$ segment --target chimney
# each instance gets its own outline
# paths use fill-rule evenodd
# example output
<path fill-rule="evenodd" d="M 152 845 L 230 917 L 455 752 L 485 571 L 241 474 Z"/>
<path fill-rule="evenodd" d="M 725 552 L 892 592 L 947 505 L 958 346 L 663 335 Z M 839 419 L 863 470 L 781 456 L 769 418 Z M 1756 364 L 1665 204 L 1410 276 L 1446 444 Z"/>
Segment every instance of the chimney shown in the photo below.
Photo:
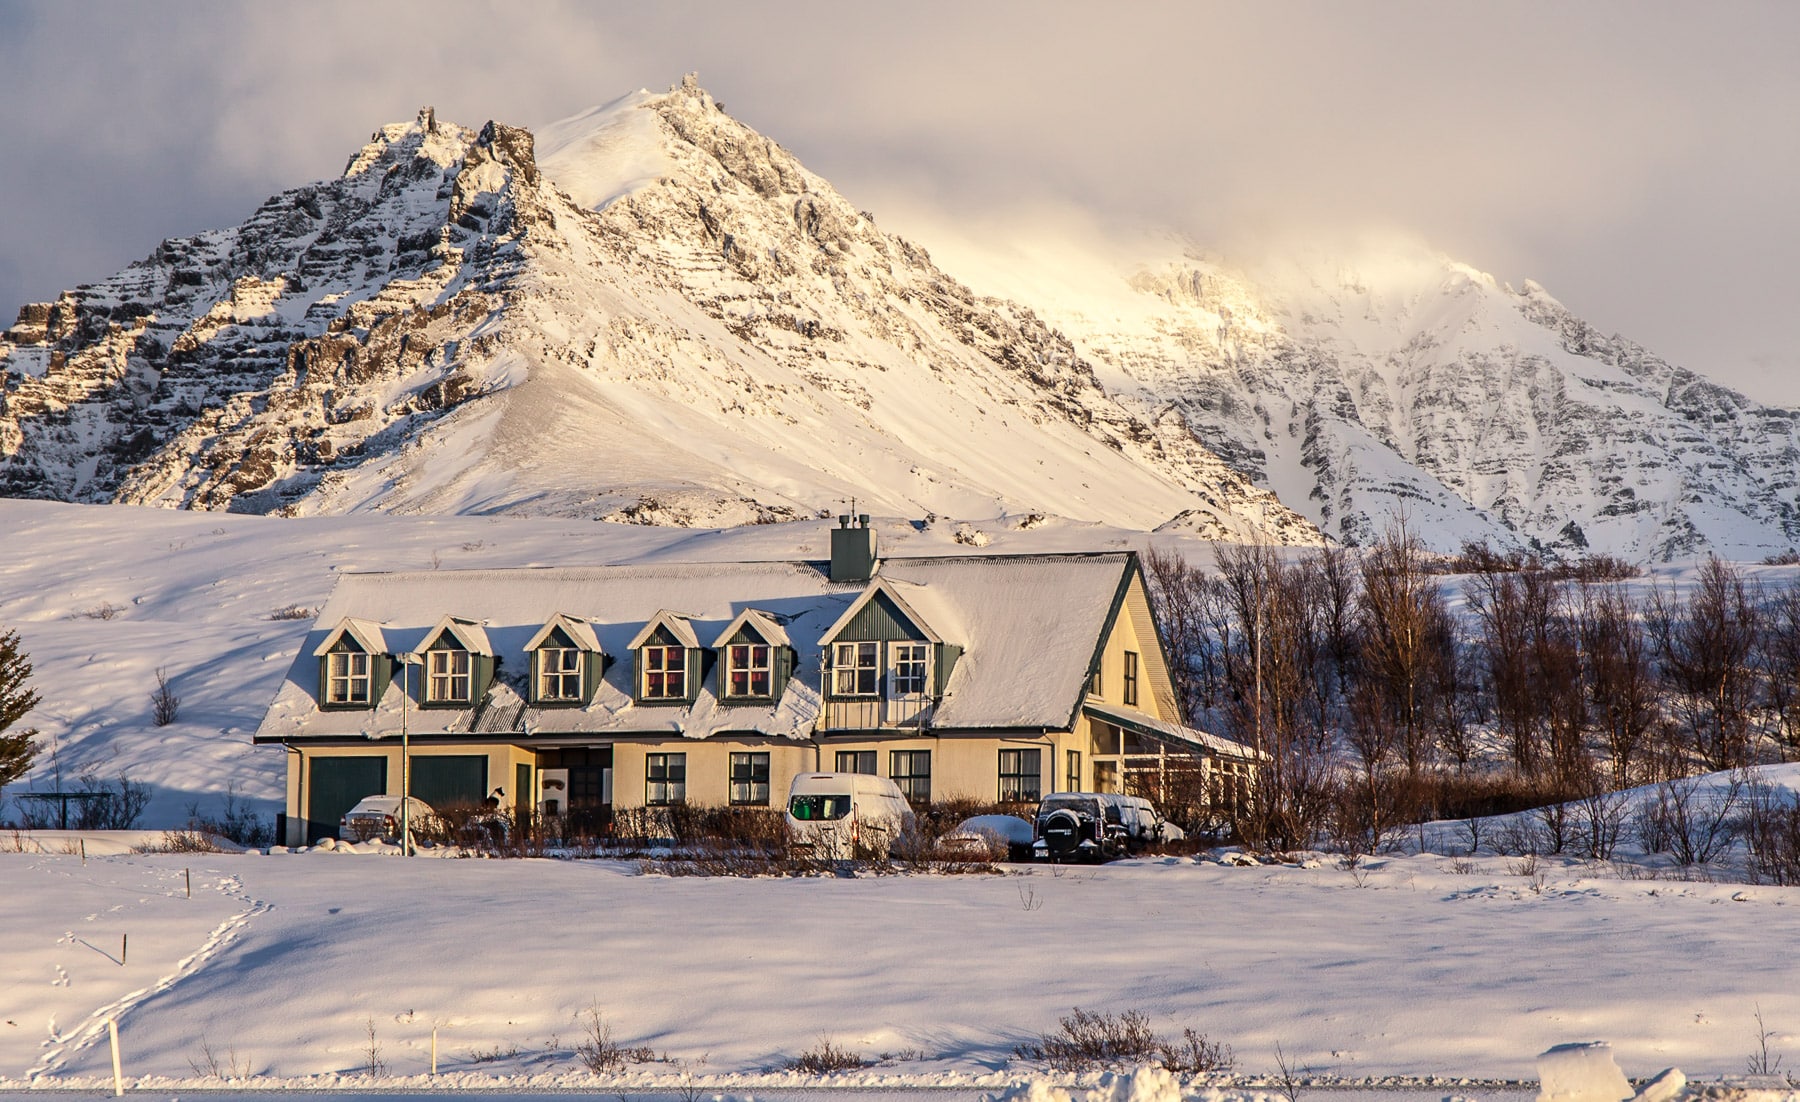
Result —
<path fill-rule="evenodd" d="M 834 582 L 866 582 L 872 577 L 877 563 L 876 532 L 871 526 L 869 514 L 857 514 L 855 527 L 851 527 L 852 517 L 848 514 L 838 515 L 838 527 L 831 531 L 830 580 Z"/>

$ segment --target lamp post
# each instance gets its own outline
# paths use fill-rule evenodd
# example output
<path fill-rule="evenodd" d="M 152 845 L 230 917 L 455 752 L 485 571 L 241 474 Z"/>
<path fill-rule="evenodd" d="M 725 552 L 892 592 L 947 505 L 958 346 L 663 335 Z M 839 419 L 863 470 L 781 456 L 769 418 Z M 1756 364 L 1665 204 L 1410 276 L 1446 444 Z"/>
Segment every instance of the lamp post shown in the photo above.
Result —
<path fill-rule="evenodd" d="M 411 689 L 410 672 L 412 667 L 421 663 L 421 656 L 415 652 L 404 652 L 394 656 L 403 666 L 403 689 L 401 726 L 402 744 L 402 799 L 400 807 L 400 831 L 403 856 L 411 856 L 413 852 L 410 830 L 410 750 L 408 716 Z"/>

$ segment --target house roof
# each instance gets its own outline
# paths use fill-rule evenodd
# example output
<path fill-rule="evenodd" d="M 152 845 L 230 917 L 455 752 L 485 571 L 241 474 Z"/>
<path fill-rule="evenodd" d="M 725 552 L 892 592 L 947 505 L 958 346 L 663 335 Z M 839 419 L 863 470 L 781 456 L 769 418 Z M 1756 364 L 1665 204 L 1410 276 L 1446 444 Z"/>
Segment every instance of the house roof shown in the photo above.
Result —
<path fill-rule="evenodd" d="M 377 654 L 388 653 L 384 636 L 380 625 L 371 621 L 345 616 L 327 633 L 312 652 L 313 657 L 323 657 L 336 646 L 346 634 L 366 653 Z M 321 616 L 320 623 L 328 622 Z"/>
<path fill-rule="evenodd" d="M 414 733 L 531 733 L 534 739 L 757 731 L 809 739 L 820 708 L 821 646 L 856 601 L 869 599 L 869 583 L 832 583 L 819 562 L 774 562 L 343 574 L 301 651 L 306 656 L 352 615 L 385 640 L 384 651 L 416 650 L 452 604 L 461 616 L 480 619 L 497 660 L 496 680 L 485 699 L 470 709 L 433 709 L 408 716 Z M 948 643 L 964 648 L 932 717 L 940 730 L 1065 728 L 1078 705 L 1093 654 L 1131 557 L 1125 551 L 1078 554 L 893 558 L 882 561 L 880 579 L 900 603 Z M 588 705 L 539 708 L 525 702 L 528 646 L 542 639 L 552 621 L 588 627 L 603 652 L 624 655 L 658 623 L 699 638 L 717 639 L 738 621 L 779 632 L 795 650 L 794 672 L 779 701 L 725 704 L 716 694 L 717 670 L 708 673 L 689 706 L 636 704 L 630 662 L 612 663 Z M 317 662 L 295 661 L 255 736 L 262 741 L 336 737 L 400 729 L 402 690 L 394 685 L 373 708 L 322 711 L 316 707 Z M 667 612 L 672 605 L 689 610 L 684 617 Z"/>
<path fill-rule="evenodd" d="M 790 639 L 782 625 L 769 614 L 758 609 L 746 608 L 719 633 L 712 645 L 715 649 L 723 647 L 746 625 L 767 643 L 774 646 L 790 646 Z"/>
<path fill-rule="evenodd" d="M 417 646 L 420 651 L 430 649 L 447 633 L 461 644 L 461 648 L 477 654 L 492 656 L 494 652 L 482 624 L 476 621 L 445 614 Z"/>
<path fill-rule="evenodd" d="M 626 650 L 634 650 L 646 644 L 655 634 L 659 628 L 665 629 L 684 647 L 698 649 L 701 644 L 688 616 L 660 609 L 626 645 Z"/>
<path fill-rule="evenodd" d="M 558 612 L 534 635 L 525 643 L 525 651 L 535 651 L 545 643 L 559 628 L 578 650 L 599 652 L 601 648 L 592 626 L 586 620 Z"/>
<path fill-rule="evenodd" d="M 878 595 L 886 595 L 922 634 L 927 641 L 938 643 L 947 641 L 933 628 L 930 620 L 914 608 L 914 603 L 922 600 L 928 604 L 933 602 L 923 586 L 901 582 L 884 577 L 873 578 L 837 621 L 827 628 L 821 640 L 822 644 L 830 644 L 851 622 L 860 611 Z"/>
<path fill-rule="evenodd" d="M 1083 710 L 1092 717 L 1154 739 L 1191 746 L 1218 755 L 1241 758 L 1255 758 L 1259 753 L 1250 747 L 1231 739 L 1183 725 L 1164 721 L 1133 708 L 1090 700 L 1082 705 Z"/>

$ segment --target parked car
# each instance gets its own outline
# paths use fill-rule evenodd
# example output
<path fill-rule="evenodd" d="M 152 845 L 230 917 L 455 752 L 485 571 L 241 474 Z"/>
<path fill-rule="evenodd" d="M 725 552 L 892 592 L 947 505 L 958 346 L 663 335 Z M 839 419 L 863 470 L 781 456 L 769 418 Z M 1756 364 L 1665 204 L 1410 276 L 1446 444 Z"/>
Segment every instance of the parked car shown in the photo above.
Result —
<path fill-rule="evenodd" d="M 365 797 L 342 816 L 337 836 L 340 841 L 358 842 L 376 840 L 398 844 L 401 815 L 401 797 L 394 795 L 373 795 Z M 407 826 L 415 841 L 422 837 L 441 832 L 440 819 L 430 806 L 416 797 L 407 797 Z"/>
<path fill-rule="evenodd" d="M 1179 827 L 1166 822 L 1147 798 L 1111 793 L 1073 792 L 1051 794 L 1043 798 L 1037 811 L 1032 847 L 1034 856 L 1053 861 L 1093 860 L 1098 861 L 1139 852 L 1153 844 L 1185 837 Z"/>
<path fill-rule="evenodd" d="M 790 851 L 800 855 L 830 858 L 846 858 L 869 855 L 886 856 L 900 839 L 916 829 L 916 817 L 896 784 L 889 779 L 867 774 L 843 773 L 797 774 L 791 785 L 785 815 Z"/>
<path fill-rule="evenodd" d="M 1033 855 L 1034 823 L 1017 816 L 997 814 L 975 816 L 964 820 L 941 837 L 937 844 L 940 854 L 952 857 L 960 856 L 988 860 L 1028 861 Z"/>

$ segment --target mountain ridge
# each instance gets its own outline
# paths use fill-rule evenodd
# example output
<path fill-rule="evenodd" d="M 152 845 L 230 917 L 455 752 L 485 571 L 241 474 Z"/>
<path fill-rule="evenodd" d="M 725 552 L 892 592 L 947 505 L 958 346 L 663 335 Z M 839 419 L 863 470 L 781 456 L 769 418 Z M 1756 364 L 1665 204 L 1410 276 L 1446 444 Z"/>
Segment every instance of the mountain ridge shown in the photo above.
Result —
<path fill-rule="evenodd" d="M 0 494 L 259 512 L 518 513 L 708 527 L 815 516 L 851 498 L 884 515 L 1017 520 L 1047 515 L 1235 540 L 1367 543 L 1398 515 L 1442 551 L 1474 539 L 1565 555 L 1604 551 L 1638 559 L 1773 553 L 1800 542 L 1800 413 L 1758 404 L 1585 324 L 1533 283 L 1516 292 L 1466 264 L 1414 258 L 1371 277 L 1346 268 L 1253 277 L 1191 252 L 1132 267 L 1098 300 L 976 293 L 912 242 L 884 231 L 773 140 L 730 118 L 691 75 L 665 93 L 637 92 L 533 132 L 492 122 L 476 131 L 421 114 L 377 131 L 339 177 L 274 195 L 241 226 L 170 241 L 117 275 L 25 309 L 0 341 Z"/>

